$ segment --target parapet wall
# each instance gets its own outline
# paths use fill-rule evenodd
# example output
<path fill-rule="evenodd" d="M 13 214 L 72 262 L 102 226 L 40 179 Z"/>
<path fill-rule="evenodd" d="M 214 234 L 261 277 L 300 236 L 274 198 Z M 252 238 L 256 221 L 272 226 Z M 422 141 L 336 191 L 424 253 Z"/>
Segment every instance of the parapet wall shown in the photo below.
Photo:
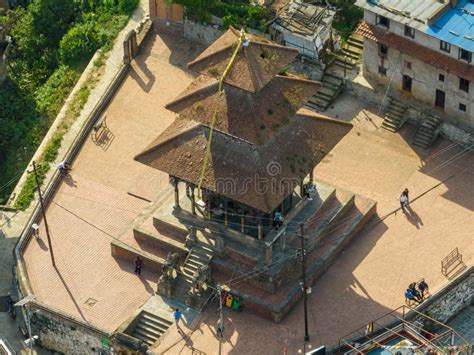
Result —
<path fill-rule="evenodd" d="M 416 309 L 423 313 L 424 313 L 440 322 L 446 323 L 460 313 L 464 309 L 470 305 L 474 304 L 474 266 L 471 267 L 444 288 L 429 298 Z"/>

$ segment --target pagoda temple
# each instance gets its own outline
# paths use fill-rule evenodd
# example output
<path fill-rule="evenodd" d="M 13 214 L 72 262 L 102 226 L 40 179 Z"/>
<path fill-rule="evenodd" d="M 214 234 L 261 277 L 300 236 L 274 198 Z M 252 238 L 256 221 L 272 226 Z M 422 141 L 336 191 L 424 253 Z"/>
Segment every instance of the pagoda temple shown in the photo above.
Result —
<path fill-rule="evenodd" d="M 340 202 L 333 187 L 314 180 L 313 169 L 351 129 L 352 125 L 300 109 L 319 88 L 320 83 L 287 74 L 285 69 L 298 55 L 298 50 L 278 45 L 264 38 L 229 29 L 193 61 L 187 67 L 198 74 L 195 80 L 173 101 L 165 107 L 177 114 L 176 120 L 140 153 L 135 157 L 137 161 L 167 173 L 174 190 L 174 197 L 168 206 L 160 205 L 153 217 L 153 225 L 163 234 L 182 235 L 184 244 L 182 258 L 175 281 L 170 275 L 167 286 L 161 292 L 197 308 L 203 307 L 206 298 L 197 287 L 203 268 L 209 268 L 208 284 L 227 284 L 230 291 L 250 308 L 277 321 L 292 307 L 301 292 L 295 291 L 292 299 L 278 299 L 279 307 L 273 305 L 284 284 L 293 287 L 298 268 L 294 255 L 294 237 L 302 224 L 320 234 L 308 242 L 308 250 L 316 250 L 329 224 L 339 218 L 348 208 L 337 210 L 334 200 L 350 207 L 354 205 L 354 194 L 345 195 Z M 227 282 L 231 275 L 243 277 L 246 273 L 258 271 L 258 275 L 240 281 L 240 289 Z M 325 212 L 333 221 L 323 219 L 323 207 L 329 205 L 335 210 Z M 375 204 L 368 204 L 369 208 L 361 214 L 364 218 L 373 212 Z M 252 295 L 250 289 L 259 290 L 265 294 Z M 201 297 L 197 302 L 196 293 Z"/>

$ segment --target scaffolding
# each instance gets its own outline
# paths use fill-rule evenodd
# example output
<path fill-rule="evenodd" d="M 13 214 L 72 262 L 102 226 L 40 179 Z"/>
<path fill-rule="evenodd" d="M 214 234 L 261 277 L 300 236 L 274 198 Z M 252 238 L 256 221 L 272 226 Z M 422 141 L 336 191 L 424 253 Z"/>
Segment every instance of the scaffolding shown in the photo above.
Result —
<path fill-rule="evenodd" d="M 414 309 L 404 305 L 370 322 L 366 325 L 340 338 L 336 353 L 345 355 L 374 353 L 419 354 L 471 354 L 471 345 L 450 327 Z"/>

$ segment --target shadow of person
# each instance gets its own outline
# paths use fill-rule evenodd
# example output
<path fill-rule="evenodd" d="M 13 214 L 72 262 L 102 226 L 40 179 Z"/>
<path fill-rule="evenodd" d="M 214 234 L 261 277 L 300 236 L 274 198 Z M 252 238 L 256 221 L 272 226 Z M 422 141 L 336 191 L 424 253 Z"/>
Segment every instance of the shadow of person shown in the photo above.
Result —
<path fill-rule="evenodd" d="M 418 229 L 419 229 L 424 225 L 422 220 L 418 214 L 412 209 L 410 205 L 407 205 L 405 208 L 404 214 L 408 221 L 412 224 Z"/>
<path fill-rule="evenodd" d="M 76 179 L 75 181 L 72 176 L 70 175 L 72 174 L 68 174 L 64 177 L 64 181 L 68 186 L 73 187 L 77 187 Z"/>
<path fill-rule="evenodd" d="M 35 238 L 37 242 L 41 249 L 45 251 L 49 250 L 47 246 L 41 238 Z"/>

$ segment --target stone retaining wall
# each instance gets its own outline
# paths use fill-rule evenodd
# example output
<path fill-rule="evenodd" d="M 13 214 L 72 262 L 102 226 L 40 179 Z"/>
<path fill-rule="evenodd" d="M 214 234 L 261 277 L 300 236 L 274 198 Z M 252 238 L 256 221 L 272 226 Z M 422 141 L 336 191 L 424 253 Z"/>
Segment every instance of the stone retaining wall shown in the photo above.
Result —
<path fill-rule="evenodd" d="M 218 26 L 214 27 L 211 25 L 204 25 L 188 20 L 190 19 L 185 19 L 184 24 L 184 37 L 192 41 L 200 43 L 208 46 L 212 43 L 219 37 L 224 33 Z"/>
<path fill-rule="evenodd" d="M 446 323 L 470 305 L 474 305 L 474 266 L 471 267 L 444 288 L 432 296 L 419 306 L 417 310 L 443 323 Z"/>

